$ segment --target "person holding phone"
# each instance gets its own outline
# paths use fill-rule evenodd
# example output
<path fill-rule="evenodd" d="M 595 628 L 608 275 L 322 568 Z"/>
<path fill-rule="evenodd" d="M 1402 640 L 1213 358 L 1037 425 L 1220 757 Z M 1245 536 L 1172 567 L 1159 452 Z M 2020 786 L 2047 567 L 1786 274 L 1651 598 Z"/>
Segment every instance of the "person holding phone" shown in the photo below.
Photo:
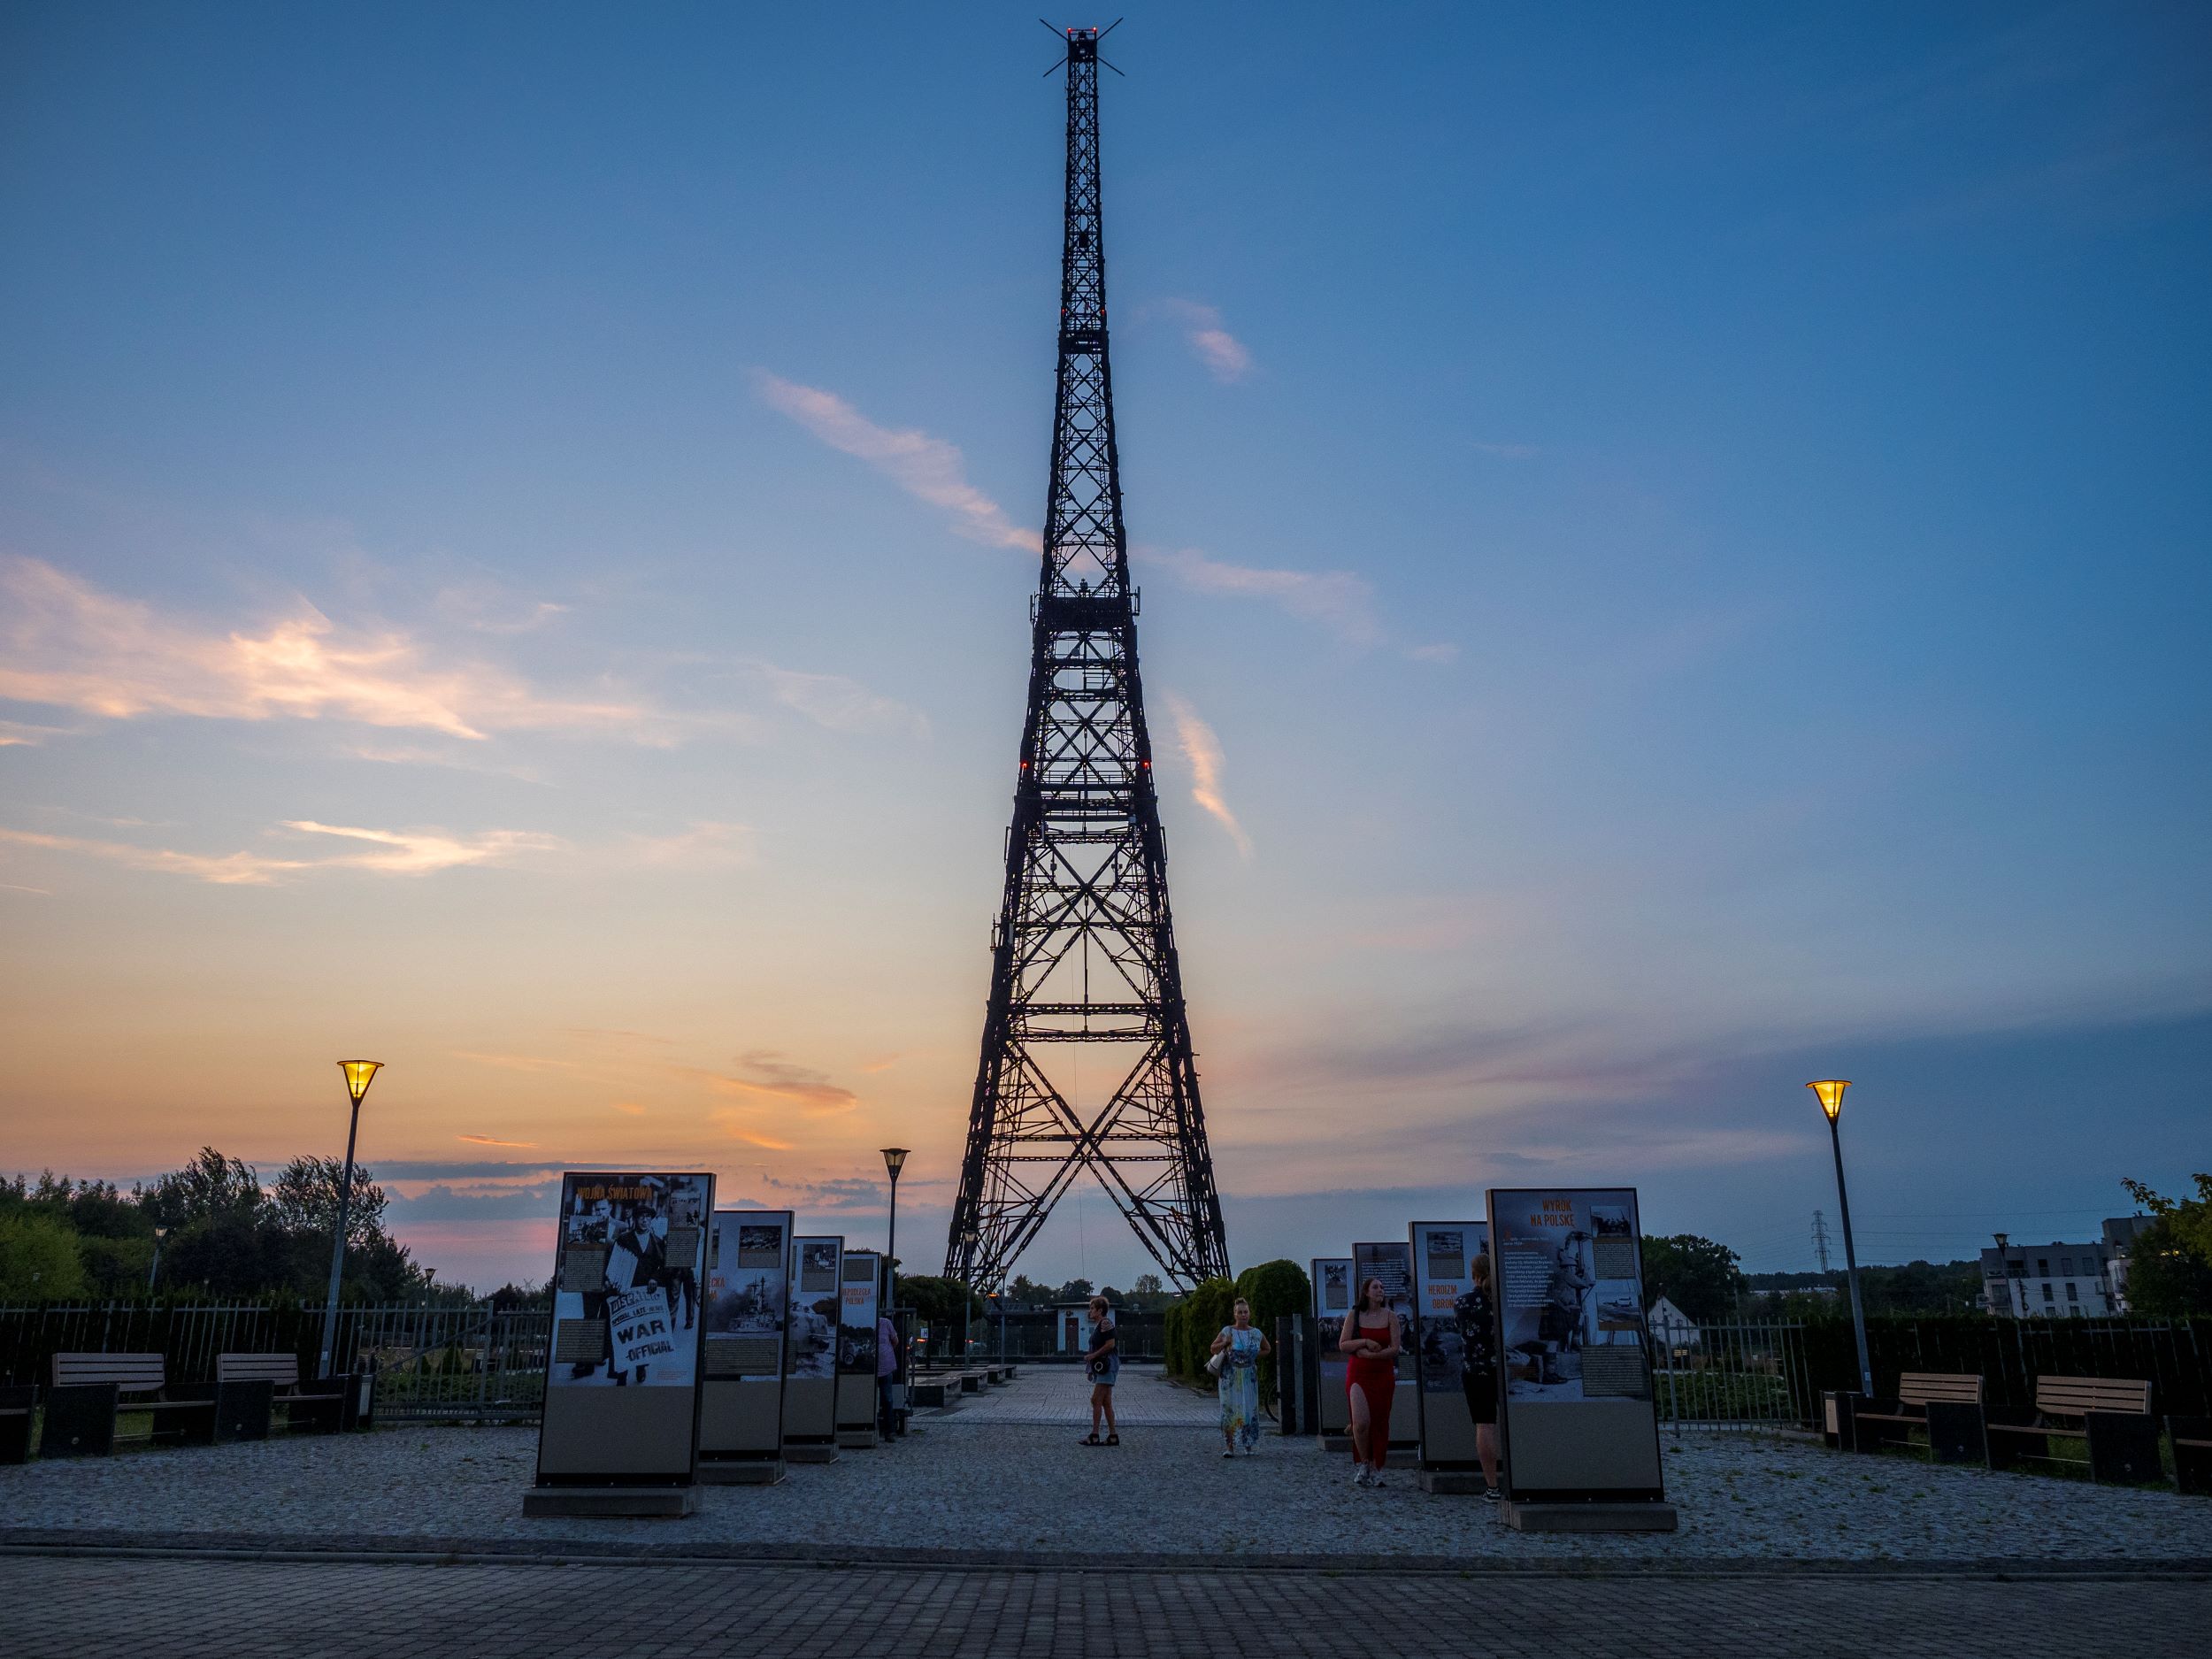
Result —
<path fill-rule="evenodd" d="M 1090 1343 L 1085 1356 L 1087 1373 L 1092 1381 L 1091 1401 L 1092 1426 L 1089 1434 L 1079 1443 L 1088 1446 L 1117 1446 L 1120 1444 L 1115 1423 L 1113 1393 L 1119 1369 L 1116 1331 L 1109 1302 L 1101 1295 L 1091 1298 L 1088 1308 L 1092 1326 Z M 1102 1440 L 1099 1432 L 1102 1415 L 1106 1432 Z"/>

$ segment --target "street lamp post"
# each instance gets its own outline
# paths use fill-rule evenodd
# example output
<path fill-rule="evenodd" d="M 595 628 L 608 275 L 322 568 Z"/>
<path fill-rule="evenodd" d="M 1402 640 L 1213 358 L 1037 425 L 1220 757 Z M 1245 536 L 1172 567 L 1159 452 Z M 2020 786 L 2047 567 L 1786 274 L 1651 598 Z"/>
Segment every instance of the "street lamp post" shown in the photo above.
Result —
<path fill-rule="evenodd" d="M 894 1147 L 880 1149 L 890 1184 L 886 1262 L 886 1299 L 887 1310 L 895 1310 L 895 1216 L 897 1183 L 910 1151 L 906 1148 Z"/>
<path fill-rule="evenodd" d="M 1842 1098 L 1850 1083 L 1848 1079 L 1824 1079 L 1806 1085 L 1816 1094 L 1831 1129 L 1847 1263 L 1848 1286 L 1863 1394 L 1872 1397 L 1870 1364 L 1839 1141 L 1839 1118 Z"/>
<path fill-rule="evenodd" d="M 962 1340 L 958 1363 L 964 1370 L 969 1363 L 970 1333 L 973 1288 L 964 1280 L 961 1284 Z M 974 1259 L 975 1248 L 979 1241 L 979 1232 L 971 1225 L 961 1234 L 964 1259 L 972 1263 Z"/>
<path fill-rule="evenodd" d="M 154 1249 L 149 1274 L 148 1288 L 150 1294 L 155 1290 L 163 1247 L 171 1229 L 166 1225 L 157 1225 L 154 1230 Z"/>
<path fill-rule="evenodd" d="M 332 1373 L 344 1253 L 349 1221 L 349 1207 L 359 1112 L 364 1095 L 382 1063 L 372 1061 L 339 1061 L 350 1099 L 351 1113 L 345 1161 L 341 1182 L 332 1259 L 318 1371 L 318 1379 L 326 1379 Z"/>

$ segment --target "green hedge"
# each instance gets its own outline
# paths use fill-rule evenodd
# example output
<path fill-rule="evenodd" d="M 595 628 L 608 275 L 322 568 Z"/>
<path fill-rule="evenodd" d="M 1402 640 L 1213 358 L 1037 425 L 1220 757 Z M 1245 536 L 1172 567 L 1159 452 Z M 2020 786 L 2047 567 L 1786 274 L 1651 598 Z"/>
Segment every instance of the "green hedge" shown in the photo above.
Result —
<path fill-rule="evenodd" d="M 1307 1272 L 1294 1261 L 1279 1259 L 1249 1267 L 1235 1280 L 1234 1294 L 1249 1302 L 1253 1325 L 1261 1330 L 1271 1345 L 1276 1340 L 1278 1321 L 1282 1316 L 1304 1314 L 1311 1306 L 1311 1286 Z M 1258 1381 L 1263 1405 L 1271 1406 L 1277 1396 L 1277 1356 L 1271 1353 L 1260 1361 Z"/>
<path fill-rule="evenodd" d="M 1211 1381 L 1205 1369 L 1212 1340 L 1223 1325 L 1229 1323 L 1236 1290 L 1231 1280 L 1222 1277 L 1202 1280 L 1170 1311 L 1167 1363 L 1171 1372 L 1187 1380 L 1202 1384 Z"/>

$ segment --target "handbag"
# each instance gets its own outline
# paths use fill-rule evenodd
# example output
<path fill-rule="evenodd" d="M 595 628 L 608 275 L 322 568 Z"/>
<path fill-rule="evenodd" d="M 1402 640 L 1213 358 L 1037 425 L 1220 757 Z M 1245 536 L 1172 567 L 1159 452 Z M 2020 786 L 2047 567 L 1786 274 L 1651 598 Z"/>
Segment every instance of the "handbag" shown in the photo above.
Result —
<path fill-rule="evenodd" d="M 1207 1363 L 1206 1369 L 1210 1375 L 1218 1379 L 1221 1374 L 1228 1356 L 1228 1351 L 1225 1349 L 1211 1356 Z"/>

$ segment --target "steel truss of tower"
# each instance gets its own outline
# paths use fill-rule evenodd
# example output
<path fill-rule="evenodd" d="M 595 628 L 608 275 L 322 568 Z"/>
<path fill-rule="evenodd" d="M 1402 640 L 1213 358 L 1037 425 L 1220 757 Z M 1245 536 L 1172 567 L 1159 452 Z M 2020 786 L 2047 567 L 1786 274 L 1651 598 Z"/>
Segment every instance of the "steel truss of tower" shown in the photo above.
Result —
<path fill-rule="evenodd" d="M 1033 658 L 989 991 L 959 1194 L 951 1222 L 947 1271 L 978 1288 L 996 1288 L 1068 1188 L 1085 1173 L 1096 1179 L 1167 1274 L 1183 1286 L 1229 1271 L 1224 1229 L 1207 1141 L 1170 911 L 1164 850 L 1141 683 L 1112 410 L 1101 211 L 1097 31 L 1067 30 L 1066 196 L 1057 388 L 1041 584 L 1032 606 Z"/>

